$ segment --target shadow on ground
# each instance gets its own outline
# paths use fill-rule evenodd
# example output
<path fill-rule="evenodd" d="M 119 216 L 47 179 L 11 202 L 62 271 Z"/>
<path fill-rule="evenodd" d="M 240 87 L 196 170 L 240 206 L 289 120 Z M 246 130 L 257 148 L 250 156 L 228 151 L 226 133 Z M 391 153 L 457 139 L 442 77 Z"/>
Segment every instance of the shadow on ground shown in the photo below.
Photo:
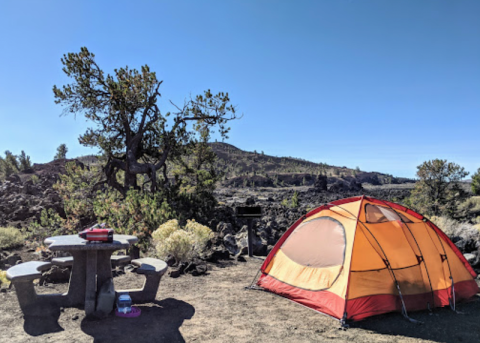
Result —
<path fill-rule="evenodd" d="M 462 342 L 467 343 L 476 343 L 480 342 L 480 296 L 478 295 L 471 301 L 466 303 L 458 304 L 457 309 L 461 314 L 453 312 L 449 307 L 436 309 L 430 314 L 426 311 L 408 313 L 411 318 L 422 321 L 424 324 L 420 325 L 411 323 L 405 319 L 398 313 L 392 313 L 373 317 L 364 321 L 353 323 L 352 328 L 359 328 L 373 331 L 381 334 L 385 334 L 395 336 L 402 336 L 430 340 L 435 342 L 454 343 Z"/>
<path fill-rule="evenodd" d="M 39 336 L 44 334 L 62 331 L 65 330 L 59 325 L 58 321 L 61 312 L 60 307 L 55 305 L 45 302 L 39 305 L 37 304 L 35 305 L 39 308 L 37 312 L 39 314 L 35 315 L 24 316 L 24 329 L 26 333 L 32 336 Z"/>
<path fill-rule="evenodd" d="M 140 316 L 136 318 L 125 318 L 117 317 L 112 314 L 105 319 L 97 320 L 84 319 L 81 324 L 82 331 L 94 338 L 94 342 L 143 342 L 185 342 L 179 330 L 185 320 L 192 318 L 195 312 L 194 307 L 183 301 L 170 298 L 148 304 L 138 306 L 142 312 Z"/>

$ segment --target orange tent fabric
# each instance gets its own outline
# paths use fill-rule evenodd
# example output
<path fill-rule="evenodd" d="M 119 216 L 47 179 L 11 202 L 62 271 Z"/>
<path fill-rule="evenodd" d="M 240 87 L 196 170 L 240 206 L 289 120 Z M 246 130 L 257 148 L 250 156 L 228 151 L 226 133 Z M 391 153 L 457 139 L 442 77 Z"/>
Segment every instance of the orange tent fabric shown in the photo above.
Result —
<path fill-rule="evenodd" d="M 267 290 L 278 294 L 318 311 L 342 320 L 360 320 L 370 316 L 393 311 L 421 310 L 450 305 L 454 307 L 456 302 L 470 298 L 480 290 L 475 281 L 476 274 L 458 249 L 444 233 L 425 217 L 398 204 L 365 196 L 340 200 L 317 208 L 298 220 L 280 239 L 270 253 L 261 268 L 262 274 L 257 284 Z"/>

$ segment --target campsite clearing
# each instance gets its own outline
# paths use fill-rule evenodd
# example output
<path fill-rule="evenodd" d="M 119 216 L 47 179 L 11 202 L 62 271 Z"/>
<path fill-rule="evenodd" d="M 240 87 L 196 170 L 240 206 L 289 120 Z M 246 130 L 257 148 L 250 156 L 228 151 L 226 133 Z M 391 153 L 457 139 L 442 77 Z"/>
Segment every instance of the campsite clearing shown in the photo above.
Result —
<path fill-rule="evenodd" d="M 249 285 L 261 264 L 261 260 L 252 259 L 244 263 L 228 261 L 218 265 L 209 265 L 209 275 L 198 277 L 188 275 L 175 279 L 166 276 L 162 281 L 155 303 L 141 305 L 142 315 L 135 319 L 119 318 L 111 315 L 104 320 L 87 321 L 82 310 L 67 308 L 59 314 L 57 332 L 40 333 L 33 322 L 24 321 L 13 289 L 0 294 L 0 318 L 1 340 L 7 342 L 44 342 L 48 341 L 63 342 L 105 342 L 109 341 L 122 342 L 148 341 L 169 342 L 347 342 L 369 343 L 392 342 L 402 343 L 419 342 L 480 342 L 480 296 L 475 296 L 472 302 L 457 305 L 464 314 L 456 314 L 448 308 L 435 309 L 432 315 L 425 311 L 411 313 L 412 318 L 424 321 L 425 325 L 417 325 L 407 322 L 398 312 L 374 317 L 355 323 L 353 327 L 345 331 L 340 330 L 337 321 L 287 300 L 269 293 L 245 290 L 245 286 Z M 123 288 L 141 286 L 137 276 L 128 274 L 114 278 L 116 286 Z M 66 291 L 67 283 L 35 287 L 41 293 Z"/>

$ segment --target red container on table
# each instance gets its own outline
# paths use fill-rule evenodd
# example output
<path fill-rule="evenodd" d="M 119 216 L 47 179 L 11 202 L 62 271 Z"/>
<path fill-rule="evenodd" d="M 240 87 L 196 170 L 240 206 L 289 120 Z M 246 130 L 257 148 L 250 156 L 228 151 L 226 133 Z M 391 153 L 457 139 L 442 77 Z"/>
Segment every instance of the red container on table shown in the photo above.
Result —
<path fill-rule="evenodd" d="M 109 242 L 109 243 L 113 242 L 113 237 L 114 231 L 113 229 L 103 228 L 96 228 L 92 227 L 81 232 L 79 234 L 80 237 L 87 240 L 88 241 Z"/>

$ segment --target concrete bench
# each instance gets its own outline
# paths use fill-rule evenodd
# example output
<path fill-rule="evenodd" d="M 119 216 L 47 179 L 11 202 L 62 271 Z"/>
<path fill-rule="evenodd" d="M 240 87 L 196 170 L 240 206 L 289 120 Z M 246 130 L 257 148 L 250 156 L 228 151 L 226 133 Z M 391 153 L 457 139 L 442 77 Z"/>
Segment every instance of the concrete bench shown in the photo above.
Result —
<path fill-rule="evenodd" d="M 40 278 L 42 275 L 42 271 L 49 269 L 52 263 L 48 262 L 31 261 L 16 265 L 8 269 L 6 274 L 7 278 L 11 281 L 15 288 L 20 307 L 24 315 L 32 315 L 36 316 L 41 314 L 42 305 L 40 300 L 48 299 L 54 301 L 60 299 L 58 295 L 38 295 L 34 289 L 33 280 Z"/>
<path fill-rule="evenodd" d="M 111 261 L 112 267 L 115 267 L 120 266 L 126 264 L 131 260 L 130 256 L 126 255 L 112 255 L 111 257 Z M 52 264 L 57 265 L 63 267 L 71 267 L 73 264 L 73 256 L 69 256 L 65 257 L 61 257 L 53 258 L 52 260 Z"/>
<path fill-rule="evenodd" d="M 14 285 L 19 282 L 28 282 L 41 277 L 43 271 L 49 269 L 52 263 L 48 262 L 30 261 L 31 262 L 22 263 L 12 267 L 7 270 L 6 276 Z"/>
<path fill-rule="evenodd" d="M 154 301 L 157 293 L 161 278 L 164 275 L 168 268 L 167 264 L 161 260 L 153 258 L 143 258 L 132 260 L 132 264 L 138 267 L 135 271 L 136 273 L 145 275 L 146 279 L 142 289 L 138 289 L 119 291 L 116 293 L 128 292 L 131 298 L 133 303 L 142 303 Z"/>

